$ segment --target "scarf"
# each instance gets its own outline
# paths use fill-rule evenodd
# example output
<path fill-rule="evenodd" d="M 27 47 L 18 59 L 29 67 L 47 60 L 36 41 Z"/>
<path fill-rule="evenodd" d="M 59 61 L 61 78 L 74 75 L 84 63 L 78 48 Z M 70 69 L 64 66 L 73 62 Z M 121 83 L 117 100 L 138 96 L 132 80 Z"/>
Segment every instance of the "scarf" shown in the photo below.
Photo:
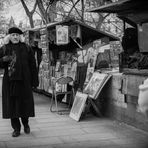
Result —
<path fill-rule="evenodd" d="M 22 80 L 22 72 L 21 59 L 22 61 L 21 54 L 22 50 L 21 43 L 15 44 L 9 43 L 7 47 L 7 49 L 8 49 L 6 54 L 11 57 L 9 58 L 11 59 L 9 64 L 8 67 L 8 71 L 9 79 L 12 80 Z"/>

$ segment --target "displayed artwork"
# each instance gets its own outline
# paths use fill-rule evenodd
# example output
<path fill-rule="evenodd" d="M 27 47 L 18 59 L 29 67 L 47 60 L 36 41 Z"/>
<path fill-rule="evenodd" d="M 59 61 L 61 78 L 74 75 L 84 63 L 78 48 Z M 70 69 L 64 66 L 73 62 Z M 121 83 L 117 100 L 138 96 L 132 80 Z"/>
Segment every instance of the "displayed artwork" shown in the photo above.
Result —
<path fill-rule="evenodd" d="M 78 52 L 78 63 L 86 63 L 87 61 L 87 51 L 85 50 L 81 50 L 79 51 Z"/>
<path fill-rule="evenodd" d="M 67 75 L 70 76 L 71 76 L 71 68 L 72 70 L 71 62 L 67 62 L 67 69 L 68 67 L 67 71 Z"/>
<path fill-rule="evenodd" d="M 64 85 L 56 83 L 55 88 L 56 92 L 66 92 L 67 90 L 67 84 L 62 84 Z"/>
<path fill-rule="evenodd" d="M 111 76 L 108 74 L 104 73 L 94 72 L 89 82 L 85 88 L 84 91 L 84 93 L 89 94 L 87 95 L 93 99 L 97 99 L 98 96 L 101 90 L 106 83 L 109 79 Z"/>
<path fill-rule="evenodd" d="M 112 67 L 119 67 L 119 55 L 122 51 L 122 47 L 120 42 L 118 41 L 113 41 L 115 42 L 110 42 L 110 58 Z"/>
<path fill-rule="evenodd" d="M 70 76 L 73 78 L 74 81 L 76 78 L 77 66 L 77 62 L 76 61 L 72 63 L 71 72 Z"/>
<path fill-rule="evenodd" d="M 60 61 L 57 61 L 56 64 L 55 71 L 60 71 L 60 65 L 61 65 Z"/>
<path fill-rule="evenodd" d="M 68 26 L 64 26 L 58 25 L 56 27 L 56 41 L 57 45 L 66 44 L 68 44 L 69 40 L 69 39 L 68 35 L 69 37 L 68 32 Z"/>
<path fill-rule="evenodd" d="M 87 72 L 85 82 L 86 83 L 88 83 L 92 76 L 94 72 L 94 67 L 89 67 L 88 65 Z"/>
<path fill-rule="evenodd" d="M 99 38 L 97 41 L 96 39 L 93 43 L 93 48 L 97 50 L 99 50 L 99 48 L 101 45 L 101 40 Z"/>
<path fill-rule="evenodd" d="M 76 94 L 72 108 L 70 112 L 70 115 L 69 116 L 74 119 L 74 120 L 79 121 L 83 110 L 86 102 L 87 98 L 88 95 L 80 92 L 77 92 Z"/>
<path fill-rule="evenodd" d="M 67 76 L 68 70 L 68 64 L 64 64 L 63 67 L 64 65 L 64 76 Z"/>

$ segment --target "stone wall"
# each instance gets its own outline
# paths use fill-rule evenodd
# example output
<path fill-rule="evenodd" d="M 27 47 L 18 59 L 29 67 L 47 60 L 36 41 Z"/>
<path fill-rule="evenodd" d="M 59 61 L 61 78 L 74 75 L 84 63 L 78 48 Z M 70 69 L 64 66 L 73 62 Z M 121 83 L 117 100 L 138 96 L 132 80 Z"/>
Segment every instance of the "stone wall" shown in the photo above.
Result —
<path fill-rule="evenodd" d="M 103 114 L 105 116 L 113 118 L 121 122 L 123 122 L 138 128 L 141 129 L 148 131 L 148 117 L 147 117 L 141 113 L 138 107 L 137 100 L 138 102 L 139 85 L 147 78 L 143 76 L 129 75 L 124 75 L 120 73 L 116 73 L 118 74 L 113 74 L 112 77 L 105 87 L 104 86 L 103 90 L 97 100 L 98 103 L 102 102 L 101 103 L 101 111 Z"/>

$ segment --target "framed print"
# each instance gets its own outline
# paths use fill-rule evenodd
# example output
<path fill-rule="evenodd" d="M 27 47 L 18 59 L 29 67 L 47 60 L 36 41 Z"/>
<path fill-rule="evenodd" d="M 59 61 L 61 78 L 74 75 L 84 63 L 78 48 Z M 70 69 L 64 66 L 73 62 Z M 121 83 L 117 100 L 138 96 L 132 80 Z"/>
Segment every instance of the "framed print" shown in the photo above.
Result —
<path fill-rule="evenodd" d="M 97 50 L 91 47 L 88 49 L 87 56 L 87 62 L 89 63 L 90 67 L 95 67 L 97 56 Z"/>
<path fill-rule="evenodd" d="M 97 99 L 101 91 L 106 84 L 109 80 L 111 77 L 110 73 L 109 75 L 108 73 L 107 76 L 104 80 L 102 84 L 100 86 L 96 94 L 95 98 L 92 99 Z"/>
<path fill-rule="evenodd" d="M 70 115 L 69 116 L 74 119 L 74 120 L 79 121 L 83 110 L 86 102 L 87 98 L 88 95 L 80 92 L 77 92 L 73 103 L 71 111 L 70 110 Z"/>
<path fill-rule="evenodd" d="M 57 45 L 59 45 L 68 44 L 69 40 L 69 39 L 68 35 L 69 37 L 68 30 L 68 26 L 57 25 L 56 28 L 56 41 Z"/>
<path fill-rule="evenodd" d="M 87 95 L 93 99 L 96 99 L 98 95 L 98 91 L 100 93 L 101 90 L 107 81 L 108 79 L 109 81 L 110 75 L 105 73 L 94 72 L 90 80 L 84 89 L 84 93 L 89 94 Z"/>
<path fill-rule="evenodd" d="M 60 71 L 61 62 L 59 61 L 57 61 L 56 64 L 55 71 Z"/>
<path fill-rule="evenodd" d="M 85 84 L 87 84 L 91 78 L 94 72 L 94 67 L 88 67 L 87 70 L 85 82 Z"/>

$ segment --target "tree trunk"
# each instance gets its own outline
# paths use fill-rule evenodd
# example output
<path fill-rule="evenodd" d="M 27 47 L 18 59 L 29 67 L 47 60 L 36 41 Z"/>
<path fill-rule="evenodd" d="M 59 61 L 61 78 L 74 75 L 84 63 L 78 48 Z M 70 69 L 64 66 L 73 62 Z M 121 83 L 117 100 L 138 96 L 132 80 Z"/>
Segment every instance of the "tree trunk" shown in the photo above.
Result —
<path fill-rule="evenodd" d="M 47 24 L 51 21 L 50 20 L 47 15 L 47 10 L 44 9 L 46 8 L 44 8 L 42 0 L 36 0 L 38 7 L 43 19 L 43 22 Z"/>
<path fill-rule="evenodd" d="M 34 26 L 33 15 L 29 15 L 28 17 L 29 19 L 31 29 L 32 28 L 34 28 Z"/>
<path fill-rule="evenodd" d="M 100 30 L 101 26 L 103 22 L 106 17 L 105 15 L 105 17 L 101 14 L 99 14 L 99 18 L 98 22 L 95 22 L 96 25 L 97 23 L 96 28 Z M 100 1 L 96 0 L 91 1 L 93 2 L 93 7 L 95 7 L 97 6 L 95 5 L 100 6 L 105 4 L 105 0 L 98 0 Z"/>
<path fill-rule="evenodd" d="M 57 15 L 56 16 L 57 11 L 56 13 L 56 7 L 57 1 L 55 1 L 57 0 L 53 1 L 53 3 L 52 3 L 47 11 L 47 15 L 49 16 L 50 22 L 54 22 L 54 18 L 55 19 Z"/>
<path fill-rule="evenodd" d="M 31 10 L 30 12 L 25 2 L 23 1 L 25 0 L 20 0 L 23 6 L 27 16 L 28 16 L 30 24 L 30 27 L 33 28 L 34 26 L 33 15 L 35 11 L 37 4 L 37 2 L 35 2 L 32 12 Z"/>
<path fill-rule="evenodd" d="M 97 24 L 96 28 L 100 30 L 102 24 L 104 20 L 104 17 L 101 15 L 99 15 L 99 20 Z"/>
<path fill-rule="evenodd" d="M 84 0 L 81 0 L 82 12 L 82 22 L 84 22 Z"/>

